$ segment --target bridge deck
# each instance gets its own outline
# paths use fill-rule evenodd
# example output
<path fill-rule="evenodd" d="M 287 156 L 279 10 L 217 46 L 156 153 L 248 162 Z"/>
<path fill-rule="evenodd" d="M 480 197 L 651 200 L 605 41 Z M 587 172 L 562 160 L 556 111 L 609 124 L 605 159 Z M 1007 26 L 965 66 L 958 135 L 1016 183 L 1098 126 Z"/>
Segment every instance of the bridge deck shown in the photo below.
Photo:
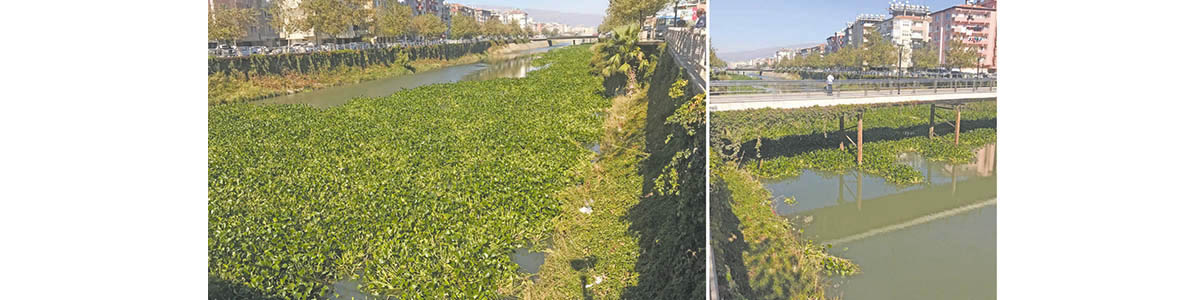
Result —
<path fill-rule="evenodd" d="M 956 92 L 944 89 L 902 89 L 898 94 L 896 90 L 864 91 L 850 91 L 834 92 L 834 96 L 829 96 L 822 92 L 787 93 L 777 94 L 739 94 L 713 95 L 710 100 L 709 107 L 711 111 L 721 111 L 755 109 L 762 108 L 796 108 L 820 106 L 877 104 L 910 103 L 955 102 L 985 99 L 993 99 L 997 97 L 997 93 L 993 90 L 981 88 L 977 90 L 967 89 L 960 89 Z"/>

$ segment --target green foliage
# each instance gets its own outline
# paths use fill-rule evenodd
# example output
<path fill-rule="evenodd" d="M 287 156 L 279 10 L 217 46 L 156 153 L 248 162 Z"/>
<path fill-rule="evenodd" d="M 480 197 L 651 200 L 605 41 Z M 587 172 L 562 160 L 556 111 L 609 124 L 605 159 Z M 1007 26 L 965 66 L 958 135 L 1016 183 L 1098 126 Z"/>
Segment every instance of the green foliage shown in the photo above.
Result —
<path fill-rule="evenodd" d="M 359 67 L 374 65 L 386 65 L 396 61 L 398 57 L 403 56 L 413 59 L 451 59 L 474 53 L 483 53 L 495 44 L 486 42 L 463 44 L 445 44 L 415 47 L 398 47 L 357 50 L 324 51 L 307 53 L 269 55 L 256 55 L 240 57 L 211 57 L 208 61 L 209 75 L 218 73 L 233 74 L 243 74 L 250 73 L 259 74 L 312 73 L 334 69 L 342 66 Z"/>
<path fill-rule="evenodd" d="M 603 23 L 599 26 L 599 30 L 603 32 L 617 28 L 632 23 L 638 25 L 639 29 L 645 18 L 652 16 L 654 13 L 664 8 L 669 4 L 676 2 L 672 0 L 610 0 Z"/>
<path fill-rule="evenodd" d="M 968 44 L 958 39 L 950 39 L 945 51 L 945 64 L 953 68 L 972 68 L 976 67 L 981 57 L 979 48 Z"/>
<path fill-rule="evenodd" d="M 463 15 L 454 15 L 451 19 L 451 38 L 458 39 L 469 39 L 480 35 L 481 32 L 480 25 L 474 18 Z"/>
<path fill-rule="evenodd" d="M 388 37 L 407 35 L 415 33 L 413 23 L 413 16 L 411 8 L 407 5 L 400 5 L 394 4 L 392 5 L 385 5 L 377 10 L 375 16 L 375 23 L 374 30 L 376 35 Z"/>
<path fill-rule="evenodd" d="M 939 66 L 937 48 L 927 45 L 924 47 L 914 49 L 913 54 L 913 64 L 916 69 L 932 69 Z"/>
<path fill-rule="evenodd" d="M 221 41 L 233 44 L 248 34 L 248 28 L 255 18 L 255 12 L 250 9 L 225 7 L 220 5 L 211 12 L 208 24 L 208 36 L 209 40 Z"/>
<path fill-rule="evenodd" d="M 370 12 L 364 7 L 367 0 L 306 0 L 299 3 L 298 8 L 304 17 L 294 21 L 301 31 L 311 29 L 315 34 L 318 44 L 322 36 L 330 37 L 349 30 L 354 25 L 364 25 Z"/>
<path fill-rule="evenodd" d="M 481 29 L 482 33 L 487 36 L 502 36 L 506 34 L 506 27 L 500 22 L 498 18 L 490 18 L 484 22 Z"/>
<path fill-rule="evenodd" d="M 769 178 L 778 178 L 796 176 L 806 169 L 841 173 L 851 169 L 859 168 L 869 174 L 880 176 L 895 184 L 914 184 L 923 182 L 924 178 L 914 167 L 898 163 L 898 155 L 908 152 L 918 153 L 932 161 L 947 161 L 953 163 L 965 163 L 974 157 L 972 150 L 984 145 L 995 142 L 996 129 L 984 128 L 966 132 L 961 135 L 959 145 L 954 145 L 952 136 L 944 136 L 931 139 L 924 137 L 915 137 L 892 141 L 869 142 L 864 143 L 863 158 L 864 164 L 858 168 L 853 148 L 844 152 L 836 149 L 825 149 L 807 152 L 794 156 L 765 160 L 760 168 L 757 164 L 747 164 L 746 169 L 758 176 Z"/>
<path fill-rule="evenodd" d="M 579 182 L 574 172 L 585 165 L 590 152 L 581 146 L 600 138 L 598 114 L 609 102 L 598 94 L 601 80 L 588 74 L 586 48 L 578 47 L 549 52 L 537 63 L 549 66 L 524 78 L 437 84 L 399 92 L 389 97 L 353 100 L 345 105 L 319 110 L 303 105 L 225 105 L 209 107 L 209 276 L 266 296 L 295 299 L 320 297 L 333 281 L 359 274 L 365 291 L 408 298 L 496 298 L 497 289 L 517 279 L 517 267 L 507 256 L 524 241 L 548 235 L 552 218 L 560 213 L 558 192 Z M 217 294 L 209 297 L 228 299 L 253 296 Z"/>
<path fill-rule="evenodd" d="M 638 236 L 641 249 L 636 269 L 640 275 L 637 286 L 629 288 L 620 298 L 627 299 L 698 299 L 704 296 L 704 247 L 706 171 L 705 93 L 689 87 L 684 71 L 670 59 L 665 59 L 652 69 L 645 92 L 648 97 L 645 142 L 647 155 L 640 169 L 644 177 L 641 201 L 630 210 L 631 230 Z M 656 56 L 668 55 L 665 48 L 658 48 Z"/>
<path fill-rule="evenodd" d="M 721 299 L 827 299 L 825 288 L 826 276 L 848 276 L 859 272 L 859 268 L 848 260 L 830 255 L 825 248 L 805 239 L 802 231 L 794 227 L 785 219 L 775 214 L 770 205 L 772 196 L 751 174 L 732 163 L 716 164 L 712 169 L 711 213 L 712 247 L 715 272 Z"/>
<path fill-rule="evenodd" d="M 709 48 L 710 66 L 712 69 L 719 68 L 723 68 L 727 67 L 727 63 L 719 58 L 716 54 L 716 49 L 710 46 Z"/>
<path fill-rule="evenodd" d="M 789 109 L 777 109 L 773 108 L 746 110 L 712 112 L 712 131 L 717 139 L 722 139 L 734 143 L 744 143 L 760 137 L 771 139 L 778 139 L 790 136 L 822 134 L 831 134 L 839 129 L 838 115 L 846 115 L 845 124 L 847 129 L 856 129 L 853 117 L 861 107 L 853 105 Z M 875 108 L 870 109 L 864 116 L 864 129 L 883 128 L 901 128 L 919 126 L 928 126 L 929 106 L 925 105 L 909 105 Z M 963 121 L 995 119 L 997 106 L 995 101 L 968 103 L 961 107 Z M 948 112 L 940 111 L 938 124 L 944 125 Z"/>
<path fill-rule="evenodd" d="M 413 22 L 414 30 L 420 36 L 430 39 L 441 38 L 447 29 L 447 25 L 437 16 L 433 14 L 423 14 L 418 16 L 417 16 Z"/>
<path fill-rule="evenodd" d="M 657 55 L 647 55 L 637 43 L 639 39 L 638 34 L 641 27 L 633 24 L 617 28 L 611 38 L 605 39 L 592 46 L 593 55 L 592 64 L 597 73 L 607 78 L 611 78 L 619 76 L 625 80 L 625 94 L 631 95 L 637 92 L 639 80 L 647 74 L 653 71 L 652 67 L 657 59 Z"/>

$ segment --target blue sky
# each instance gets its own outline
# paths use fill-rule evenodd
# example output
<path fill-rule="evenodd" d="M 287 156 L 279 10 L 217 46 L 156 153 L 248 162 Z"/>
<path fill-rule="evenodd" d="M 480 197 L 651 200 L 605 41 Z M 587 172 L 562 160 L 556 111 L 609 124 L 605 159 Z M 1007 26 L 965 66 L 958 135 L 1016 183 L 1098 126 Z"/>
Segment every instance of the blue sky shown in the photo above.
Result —
<path fill-rule="evenodd" d="M 605 0 L 463 0 L 459 1 L 446 1 L 446 3 L 460 3 L 468 5 L 474 4 L 521 8 L 525 9 L 529 8 L 596 15 L 604 15 L 609 1 Z"/>
<path fill-rule="evenodd" d="M 846 22 L 853 21 L 858 14 L 887 14 L 888 0 L 710 0 L 710 19 L 711 37 L 713 45 L 722 52 L 733 52 L 814 42 L 821 42 L 835 31 L 844 28 Z M 963 3 L 963 0 L 909 0 L 910 4 L 929 6 L 932 12 Z"/>

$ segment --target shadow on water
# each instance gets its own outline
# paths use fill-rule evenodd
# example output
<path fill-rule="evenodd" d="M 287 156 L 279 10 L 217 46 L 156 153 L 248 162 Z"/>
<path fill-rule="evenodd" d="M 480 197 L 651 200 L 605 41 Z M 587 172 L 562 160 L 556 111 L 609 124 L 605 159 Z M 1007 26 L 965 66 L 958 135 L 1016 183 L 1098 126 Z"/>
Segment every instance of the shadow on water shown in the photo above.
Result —
<path fill-rule="evenodd" d="M 788 136 L 776 139 L 762 138 L 762 159 L 766 160 L 774 158 L 795 156 L 807 152 L 823 149 L 837 148 L 844 141 L 849 148 L 849 142 L 846 138 L 847 135 L 852 139 L 856 138 L 857 131 L 848 118 L 845 135 L 839 135 L 835 129 L 827 133 Z M 863 138 L 866 142 L 891 141 L 914 137 L 928 137 L 928 125 L 921 125 L 902 128 L 876 128 L 864 129 Z M 982 128 L 996 128 L 996 119 L 969 120 L 962 120 L 961 125 L 961 132 Z M 756 157 L 755 140 L 751 140 L 742 143 L 740 149 L 744 153 L 738 157 L 752 158 Z M 938 136 L 954 134 L 954 128 L 940 123 L 934 130 Z M 725 144 L 730 144 L 729 140 L 721 140 Z"/>
<path fill-rule="evenodd" d="M 622 295 L 623 299 L 693 299 L 704 298 L 704 253 L 705 149 L 706 142 L 702 122 L 697 135 L 689 136 L 686 128 L 678 124 L 668 123 L 667 119 L 683 102 L 668 96 L 672 83 L 685 75 L 664 52 L 659 52 L 658 65 L 651 79 L 652 84 L 647 92 L 647 103 L 645 145 L 649 156 L 643 160 L 639 172 L 643 176 L 642 195 L 640 201 L 628 210 L 629 234 L 638 237 L 639 255 L 634 268 L 639 277 L 636 286 L 628 287 Z M 688 91 L 683 99 L 690 99 L 697 91 Z"/>

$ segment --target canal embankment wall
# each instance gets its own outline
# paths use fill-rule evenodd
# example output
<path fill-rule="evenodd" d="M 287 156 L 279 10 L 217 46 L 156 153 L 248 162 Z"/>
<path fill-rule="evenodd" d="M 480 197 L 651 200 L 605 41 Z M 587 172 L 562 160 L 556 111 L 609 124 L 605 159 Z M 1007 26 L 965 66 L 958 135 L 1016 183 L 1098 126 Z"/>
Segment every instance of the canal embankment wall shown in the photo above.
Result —
<path fill-rule="evenodd" d="M 252 74 L 259 75 L 269 74 L 278 75 L 289 73 L 305 74 L 343 67 L 358 67 L 363 68 L 376 65 L 390 65 L 409 61 L 425 59 L 450 60 L 472 54 L 483 54 L 496 45 L 531 44 L 523 40 L 507 40 L 505 41 L 483 41 L 471 43 L 430 45 L 426 46 L 377 48 L 358 50 L 345 50 L 289 54 L 267 55 L 254 55 L 242 57 L 213 57 L 208 59 L 208 74 L 235 74 L 248 76 Z"/>

